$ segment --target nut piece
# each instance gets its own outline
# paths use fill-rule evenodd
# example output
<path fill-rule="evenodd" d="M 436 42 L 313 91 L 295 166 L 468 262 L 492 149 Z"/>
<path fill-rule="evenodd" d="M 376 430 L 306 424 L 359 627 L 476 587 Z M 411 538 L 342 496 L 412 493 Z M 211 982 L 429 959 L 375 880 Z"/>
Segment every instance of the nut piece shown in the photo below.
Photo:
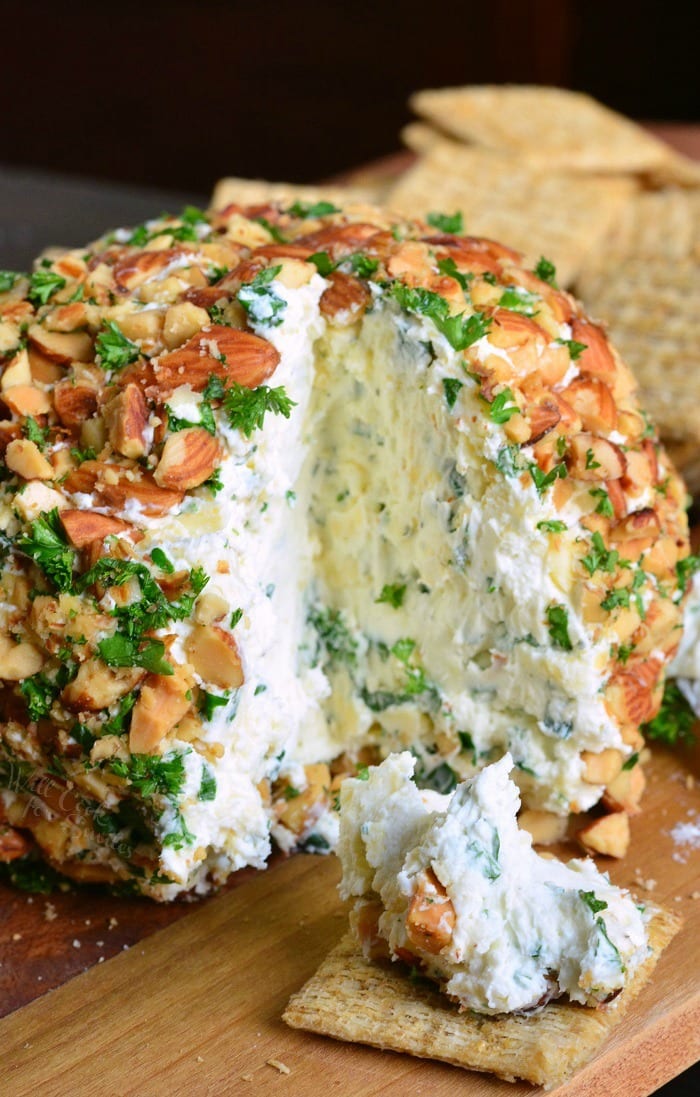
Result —
<path fill-rule="evenodd" d="M 94 512 L 70 509 L 66 509 L 61 512 L 61 520 L 70 542 L 78 549 L 82 549 L 94 541 L 100 541 L 109 536 L 131 531 L 133 527 L 123 520 Z"/>
<path fill-rule="evenodd" d="M 136 384 L 130 383 L 105 405 L 104 416 L 110 442 L 113 448 L 124 456 L 135 459 L 144 456 L 147 452 L 146 432 L 148 421 L 148 411 L 144 397 L 140 389 Z"/>
<path fill-rule="evenodd" d="M 518 826 L 529 833 L 535 845 L 547 845 L 554 844 L 566 838 L 568 820 L 566 816 L 560 816 L 546 811 L 531 809 L 524 809 L 518 817 Z"/>
<path fill-rule="evenodd" d="M 58 363 L 70 363 L 71 361 L 90 362 L 94 358 L 92 338 L 85 332 L 77 332 L 65 333 L 50 331 L 46 328 L 38 324 L 32 324 L 27 333 L 30 340 L 40 351 L 44 355 L 51 360 Z"/>
<path fill-rule="evenodd" d="M 77 384 L 68 379 L 57 382 L 53 394 L 55 411 L 62 425 L 70 427 L 79 427 L 96 413 L 98 405 L 98 391 L 89 385 Z"/>
<path fill-rule="evenodd" d="M 343 327 L 352 325 L 364 314 L 371 301 L 371 294 L 367 286 L 357 278 L 339 271 L 335 271 L 328 276 L 329 285 L 320 298 L 319 307 L 322 314 L 336 325 Z"/>
<path fill-rule="evenodd" d="M 5 826 L 0 821 L 0 863 L 8 863 L 26 855 L 31 849 L 31 843 L 18 831 L 13 828 Z"/>
<path fill-rule="evenodd" d="M 621 858 L 625 856 L 629 845 L 630 837 L 629 818 L 625 812 L 615 812 L 595 820 L 577 832 L 577 838 L 585 850 L 611 857 Z"/>
<path fill-rule="evenodd" d="M 204 327 L 210 324 L 210 318 L 206 310 L 188 301 L 168 307 L 165 317 L 162 335 L 164 343 L 169 350 L 173 350 L 191 338 Z"/>
<path fill-rule="evenodd" d="M 414 947 L 435 955 L 450 942 L 454 928 L 456 919 L 454 908 L 445 888 L 440 882 L 430 867 L 419 878 L 416 891 L 411 902 L 406 921 L 406 929 L 407 937 Z"/>
<path fill-rule="evenodd" d="M 232 381 L 249 388 L 257 387 L 273 374 L 280 360 L 279 352 L 266 340 L 249 332 L 220 325 L 210 325 L 187 342 L 183 347 L 159 358 L 137 364 L 122 375 L 125 381 L 138 380 L 147 393 L 161 402 L 169 397 L 173 391 L 184 383 L 189 383 L 194 392 L 203 392 L 212 373 L 226 383 Z"/>
<path fill-rule="evenodd" d="M 110 668 L 94 657 L 81 664 L 75 679 L 63 689 L 62 698 L 67 707 L 76 711 L 87 709 L 91 711 L 98 711 L 109 706 L 130 691 L 141 679 L 146 672 L 140 668 Z"/>
<path fill-rule="evenodd" d="M 618 812 L 623 811 L 630 815 L 638 814 L 640 809 L 639 805 L 646 783 L 646 779 L 641 765 L 638 761 L 631 769 L 623 769 L 609 785 L 604 794 L 602 801 L 604 806 L 611 812 Z"/>
<path fill-rule="evenodd" d="M 37 416 L 49 414 L 51 408 L 51 401 L 48 395 L 42 390 L 33 385 L 23 385 L 17 384 L 2 393 L 3 400 L 13 413 L 20 416 Z"/>
<path fill-rule="evenodd" d="M 204 681 L 226 689 L 237 688 L 244 684 L 244 677 L 236 642 L 230 634 L 214 625 L 195 625 L 185 643 L 185 649 L 189 659 L 196 672 Z"/>
<path fill-rule="evenodd" d="M 206 429 L 199 427 L 185 429 L 169 435 L 164 446 L 161 458 L 154 474 L 155 482 L 162 487 L 183 491 L 196 487 L 208 480 L 218 465 L 220 458 L 220 449 L 217 441 Z"/>
<path fill-rule="evenodd" d="M 16 643 L 12 638 L 5 635 L 0 635 L 0 679 L 7 681 L 20 681 L 39 672 L 44 664 L 44 655 L 30 643 L 23 641 Z"/>
<path fill-rule="evenodd" d="M 65 481 L 65 489 L 71 493 L 95 493 L 105 505 L 121 510 L 129 500 L 137 500 L 148 517 L 157 517 L 166 514 L 182 501 L 183 496 L 181 492 L 163 488 L 157 485 L 149 474 L 144 473 L 138 478 L 129 479 L 134 475 L 129 469 L 99 461 L 86 461 L 68 475 Z"/>
<path fill-rule="evenodd" d="M 329 793 L 331 782 L 330 770 L 326 764 L 305 765 L 304 769 L 307 785 L 298 795 L 276 801 L 275 807 L 278 820 L 296 836 L 301 838 L 312 826 L 329 804 Z"/>
<path fill-rule="evenodd" d="M 560 393 L 562 397 L 580 417 L 583 430 L 595 433 L 607 433 L 617 429 L 617 410 L 614 398 L 607 384 L 598 377 L 579 377 Z"/>
<path fill-rule="evenodd" d="M 186 665 L 175 665 L 173 675 L 162 675 L 150 674 L 146 677 L 133 711 L 129 737 L 129 748 L 134 753 L 152 753 L 164 737 L 186 714 L 192 707 L 191 692 L 194 682 L 191 668 Z"/>
<path fill-rule="evenodd" d="M 617 480 L 621 478 L 625 471 L 626 465 L 624 454 L 617 445 L 588 432 L 581 432 L 570 439 L 567 461 L 568 471 L 573 478 L 585 481 Z"/>
<path fill-rule="evenodd" d="M 623 757 L 620 751 L 613 748 L 607 748 L 599 752 L 584 751 L 581 756 L 584 766 L 583 780 L 591 784 L 609 785 L 619 773 L 623 763 Z"/>
<path fill-rule="evenodd" d="M 8 468 L 26 480 L 52 480 L 55 475 L 53 467 L 34 442 L 24 439 L 15 439 L 8 444 L 6 451 L 5 458 Z"/>

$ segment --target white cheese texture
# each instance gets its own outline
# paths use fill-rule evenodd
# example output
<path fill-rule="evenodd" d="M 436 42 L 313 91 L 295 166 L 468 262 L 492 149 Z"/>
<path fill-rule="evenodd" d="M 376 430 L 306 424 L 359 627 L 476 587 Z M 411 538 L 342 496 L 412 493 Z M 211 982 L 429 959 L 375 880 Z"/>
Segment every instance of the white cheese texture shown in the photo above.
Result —
<path fill-rule="evenodd" d="M 341 896 L 356 899 L 359 912 L 365 903 L 380 901 L 378 933 L 388 944 L 391 956 L 411 954 L 419 968 L 464 1008 L 487 1014 L 529 1010 L 563 994 L 575 1002 L 593 1006 L 614 998 L 649 952 L 644 916 L 629 894 L 618 888 L 588 860 L 559 861 L 540 857 L 533 849 L 531 836 L 517 827 L 518 790 L 509 776 L 513 763 L 509 754 L 458 786 L 449 797 L 419 790 L 412 781 L 415 759 L 407 752 L 389 756 L 380 766 L 370 768 L 365 780 L 349 779 L 342 785 L 339 853 L 343 870 Z M 410 906 L 420 880 L 430 870 L 448 897 L 453 911 L 450 941 L 436 953 L 417 948 L 408 926 Z"/>
<path fill-rule="evenodd" d="M 502 426 L 492 421 L 463 360 L 429 319 L 410 316 L 375 287 L 373 304 L 360 325 L 344 329 L 325 322 L 318 305 L 327 282 L 318 274 L 292 291 L 275 279 L 268 288 L 283 303 L 250 316 L 254 329 L 276 347 L 282 358 L 269 384 L 283 387 L 296 405 L 288 418 L 270 413 L 248 439 L 216 410 L 223 487 L 214 498 L 205 484 L 165 519 L 148 519 L 132 501 L 123 510 L 145 533 L 134 554 L 146 561 L 155 547 L 164 550 L 177 571 L 201 565 L 210 577 L 207 593 L 221 596 L 241 618 L 229 626 L 241 657 L 245 682 L 205 719 L 197 743 L 168 739 L 167 751 L 181 756 L 186 776 L 178 795 L 163 798 L 155 823 L 164 880 L 153 887 L 166 900 L 184 889 L 199 889 L 245 865 L 263 866 L 271 850 L 271 834 L 284 849 L 296 842 L 270 812 L 264 790 L 281 775 L 298 790 L 304 788 L 303 764 L 327 761 L 371 743 L 383 755 L 410 747 L 418 757 L 418 780 L 443 791 L 509 751 L 526 804 L 552 811 L 584 810 L 598 800 L 603 788 L 584 781 L 581 753 L 613 747 L 629 753 L 601 698 L 611 639 L 595 645 L 584 625 L 572 572 L 580 505 L 575 494 L 558 512 L 547 493 L 496 466 L 508 441 Z M 201 398 L 185 381 L 168 400 L 174 414 L 196 424 Z M 554 603 L 567 614 L 569 651 L 553 642 L 546 611 Z M 335 843 L 335 816 L 331 812 L 314 826 L 322 849 Z M 183 663 L 191 621 L 169 627 L 179 635 L 170 656 Z M 554 538 L 536 524 L 554 518 L 568 526 Z M 451 407 L 446 398 L 445 380 L 460 383 Z M 106 841 L 95 854 L 109 862 L 114 853 Z M 196 678 L 206 692 L 222 695 L 215 684 Z M 495 351 L 484 338 L 478 348 L 484 359 Z M 99 511 L 94 499 L 73 499 Z"/>

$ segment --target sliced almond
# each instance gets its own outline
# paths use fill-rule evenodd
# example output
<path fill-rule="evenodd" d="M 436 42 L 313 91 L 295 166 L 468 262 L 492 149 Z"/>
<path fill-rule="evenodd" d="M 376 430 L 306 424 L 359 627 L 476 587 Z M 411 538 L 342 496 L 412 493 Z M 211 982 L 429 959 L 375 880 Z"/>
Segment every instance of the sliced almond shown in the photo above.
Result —
<path fill-rule="evenodd" d="M 617 429 L 617 409 L 613 395 L 607 384 L 598 377 L 580 377 L 573 381 L 561 394 L 579 416 L 584 431 L 596 433 L 608 433 Z"/>
<path fill-rule="evenodd" d="M 55 411 L 62 425 L 69 427 L 80 427 L 85 421 L 95 415 L 98 405 L 98 392 L 94 387 L 83 384 L 78 384 L 71 380 L 67 379 L 58 382 L 54 389 L 53 396 Z"/>
<path fill-rule="evenodd" d="M 25 480 L 52 480 L 55 475 L 53 467 L 34 442 L 21 438 L 12 441 L 8 444 L 5 455 L 6 465 Z"/>
<path fill-rule="evenodd" d="M 530 444 L 534 444 L 541 439 L 558 424 L 561 418 L 561 413 L 559 407 L 553 401 L 545 400 L 540 403 L 531 406 L 526 409 L 526 415 L 529 421 L 530 434 L 527 440 Z"/>
<path fill-rule="evenodd" d="M 65 482 L 65 489 L 71 493 L 96 493 L 105 504 L 121 510 L 129 500 L 136 500 L 148 517 L 164 516 L 183 500 L 183 492 L 164 488 L 155 483 L 151 475 L 146 473 L 135 474 L 132 470 L 98 461 L 86 461 L 68 475 Z"/>
<path fill-rule="evenodd" d="M 61 513 L 61 521 L 71 544 L 80 550 L 94 541 L 101 541 L 110 536 L 132 531 L 133 527 L 128 523 L 120 519 L 90 511 L 70 509 L 63 509 Z"/>
<path fill-rule="evenodd" d="M 628 850 L 630 838 L 629 818 L 625 812 L 615 812 L 595 820 L 577 832 L 577 838 L 586 851 L 617 858 L 623 858 Z"/>
<path fill-rule="evenodd" d="M 115 451 L 129 458 L 136 459 L 145 455 L 148 449 L 147 442 L 148 409 L 142 392 L 138 385 L 130 383 L 118 392 L 104 407 L 103 415 L 110 443 Z"/>
<path fill-rule="evenodd" d="M 445 888 L 438 879 L 433 870 L 429 868 L 418 878 L 416 890 L 411 901 L 406 920 L 406 934 L 413 947 L 433 954 L 439 953 L 451 940 L 456 920 L 454 908 Z"/>
<path fill-rule="evenodd" d="M 183 248 L 166 248 L 158 251 L 146 250 L 131 254 L 120 260 L 113 267 L 114 278 L 119 289 L 132 291 L 154 277 L 159 274 L 175 260 L 186 252 Z"/>
<path fill-rule="evenodd" d="M 321 313 L 335 325 L 343 327 L 352 325 L 364 314 L 371 301 L 371 294 L 367 286 L 357 278 L 339 271 L 335 271 L 328 276 L 329 285 L 320 298 L 319 306 Z"/>
<path fill-rule="evenodd" d="M 44 327 L 52 332 L 71 333 L 85 326 L 88 321 L 88 309 L 86 303 L 82 301 L 76 301 L 58 307 L 52 310 L 43 320 Z"/>
<path fill-rule="evenodd" d="M 159 462 L 154 474 L 155 482 L 162 487 L 182 491 L 196 487 L 208 480 L 220 462 L 221 452 L 216 438 L 203 428 L 194 427 L 182 430 L 168 436 Z"/>
<path fill-rule="evenodd" d="M 129 736 L 129 747 L 132 753 L 152 753 L 168 733 L 192 708 L 192 690 L 194 683 L 191 668 L 185 665 L 175 665 L 173 675 L 161 675 L 149 674 L 144 681 L 133 710 Z"/>
<path fill-rule="evenodd" d="M 658 708 L 660 677 L 662 666 L 660 659 L 652 658 L 632 662 L 614 672 L 605 688 L 605 705 L 621 724 L 637 727 L 653 718 Z"/>
<path fill-rule="evenodd" d="M 22 348 L 9 362 L 3 371 L 0 380 L 0 388 L 3 392 L 16 385 L 30 385 L 32 381 L 32 376 L 29 358 L 26 348 Z"/>
<path fill-rule="evenodd" d="M 47 415 L 51 409 L 51 401 L 46 392 L 33 385 L 18 385 L 13 386 L 2 393 L 2 399 L 14 414 L 22 417 Z"/>
<path fill-rule="evenodd" d="M 53 361 L 62 364 L 74 361 L 83 362 L 91 362 L 94 357 L 94 351 L 92 339 L 87 332 L 73 332 L 67 333 L 51 331 L 39 324 L 32 324 L 29 329 L 27 334 L 32 343 L 47 357 Z"/>
<path fill-rule="evenodd" d="M 231 634 L 214 625 L 195 625 L 185 643 L 185 649 L 192 666 L 203 681 L 225 689 L 237 688 L 243 685 L 244 677 L 237 645 L 235 640 Z"/>
<path fill-rule="evenodd" d="M 636 561 L 648 549 L 656 542 L 660 533 L 660 525 L 658 517 L 654 510 L 650 508 L 645 508 L 630 514 L 610 527 L 610 540 L 617 547 L 624 558 Z"/>
<path fill-rule="evenodd" d="M 162 402 L 179 386 L 188 383 L 195 392 L 202 392 L 212 374 L 226 383 L 233 381 L 249 388 L 256 388 L 273 374 L 280 360 L 279 352 L 266 340 L 249 332 L 220 325 L 211 325 L 196 335 L 181 348 L 159 358 L 137 364 L 124 374 L 123 382 L 134 380 L 141 384 L 147 394 Z"/>
<path fill-rule="evenodd" d="M 613 380 L 617 371 L 616 362 L 604 331 L 598 326 L 587 320 L 576 318 L 572 321 L 572 340 L 584 344 L 586 349 L 581 353 L 577 360 L 577 364 L 581 372 L 606 380 Z"/>
<path fill-rule="evenodd" d="M 575 479 L 594 482 L 620 479 L 624 473 L 626 465 L 624 453 L 617 445 L 588 432 L 582 432 L 570 438 L 566 461 L 569 473 Z"/>

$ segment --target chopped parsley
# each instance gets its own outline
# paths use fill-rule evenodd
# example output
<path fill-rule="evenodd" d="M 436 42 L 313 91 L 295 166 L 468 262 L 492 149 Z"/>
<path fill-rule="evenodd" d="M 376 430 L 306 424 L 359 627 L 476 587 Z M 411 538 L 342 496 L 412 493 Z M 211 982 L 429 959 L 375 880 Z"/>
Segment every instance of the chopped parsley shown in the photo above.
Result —
<path fill-rule="evenodd" d="M 111 371 L 119 371 L 136 360 L 140 353 L 138 346 L 126 337 L 114 321 L 106 321 L 103 329 L 98 335 L 95 342 L 96 357 L 101 367 Z"/>
<path fill-rule="evenodd" d="M 600 462 L 595 461 L 595 456 L 592 449 L 590 447 L 586 452 L 586 456 L 585 469 L 595 469 L 601 467 Z"/>
<path fill-rule="evenodd" d="M 216 798 L 217 784 L 215 776 L 211 768 L 205 763 L 203 763 L 201 781 L 198 794 L 198 799 L 202 801 L 211 801 Z"/>
<path fill-rule="evenodd" d="M 607 490 L 603 488 L 597 488 L 589 490 L 589 495 L 599 500 L 595 508 L 595 512 L 606 517 L 614 517 L 614 509 Z"/>
<path fill-rule="evenodd" d="M 500 449 L 496 456 L 495 464 L 498 470 L 506 477 L 511 478 L 516 476 L 527 468 L 523 461 L 520 447 L 516 444 L 508 444 Z"/>
<path fill-rule="evenodd" d="M 26 438 L 34 443 L 42 452 L 47 444 L 50 432 L 50 427 L 41 428 L 34 417 L 30 415 L 26 418 L 22 428 L 23 433 Z"/>
<path fill-rule="evenodd" d="M 542 495 L 544 491 L 558 479 L 564 479 L 567 475 L 567 470 L 565 464 L 561 463 L 553 467 L 548 473 L 544 473 L 536 463 L 532 463 L 528 466 L 528 470 L 535 485 L 538 495 Z"/>
<path fill-rule="evenodd" d="M 439 272 L 456 280 L 464 291 L 468 290 L 469 283 L 473 280 L 474 276 L 471 272 L 464 273 L 459 271 L 455 262 L 451 256 L 438 260 L 437 265 Z"/>
<path fill-rule="evenodd" d="M 332 214 L 341 212 L 340 208 L 328 201 L 319 201 L 315 203 L 308 203 L 301 201 L 297 201 L 285 211 L 291 216 L 304 219 L 323 217 Z"/>
<path fill-rule="evenodd" d="M 540 298 L 537 294 L 531 293 L 520 287 L 513 286 L 506 289 L 502 295 L 498 302 L 498 307 L 517 312 L 528 317 L 536 316 L 537 310 L 537 306 L 540 302 Z"/>
<path fill-rule="evenodd" d="M 363 279 L 369 279 L 377 270 L 379 266 L 379 260 L 362 253 L 354 253 L 348 257 L 342 260 L 341 263 L 349 263 L 354 274 Z"/>
<path fill-rule="evenodd" d="M 500 425 L 508 422 L 512 416 L 518 414 L 520 410 L 517 404 L 510 402 L 515 400 L 510 388 L 506 387 L 505 389 L 496 395 L 490 405 L 489 415 L 493 422 Z"/>
<path fill-rule="evenodd" d="M 196 837 L 188 828 L 183 815 L 180 811 L 176 811 L 175 816 L 175 828 L 163 836 L 162 843 L 164 847 L 170 847 L 178 851 L 186 845 L 190 845 L 194 843 Z"/>
<path fill-rule="evenodd" d="M 396 609 L 402 607 L 406 591 L 406 584 L 385 584 L 379 596 L 375 601 L 376 604 L 383 603 L 389 604 Z"/>
<path fill-rule="evenodd" d="M 28 295 L 29 300 L 37 307 L 45 305 L 54 294 L 66 286 L 66 279 L 60 275 L 50 270 L 40 269 L 31 274 Z"/>
<path fill-rule="evenodd" d="M 223 406 L 232 428 L 240 430 L 248 439 L 254 430 L 263 428 L 265 416 L 268 412 L 281 415 L 288 419 L 296 403 L 288 396 L 284 387 L 271 388 L 263 384 L 252 390 L 234 382 L 223 394 Z"/>
<path fill-rule="evenodd" d="M 557 339 L 555 342 L 568 348 L 571 360 L 575 362 L 587 348 L 587 344 L 582 343 L 572 340 Z"/>
<path fill-rule="evenodd" d="M 548 607 L 546 613 L 549 631 L 553 646 L 565 651 L 571 651 L 573 647 L 568 632 L 568 613 L 565 607 L 559 604 L 555 604 Z"/>
<path fill-rule="evenodd" d="M 216 710 L 227 705 L 230 699 L 230 694 L 219 695 L 211 693 L 203 689 L 200 689 L 198 704 L 198 709 L 208 721 L 212 719 Z"/>
<path fill-rule="evenodd" d="M 281 265 L 276 265 L 259 272 L 252 281 L 243 285 L 238 292 L 237 299 L 246 312 L 250 321 L 261 326 L 274 327 L 282 323 L 287 302 L 273 290 L 270 284 L 277 276 L 281 270 Z"/>
<path fill-rule="evenodd" d="M 202 486 L 208 488 L 212 495 L 216 496 L 224 488 L 224 484 L 221 478 L 221 469 L 219 466 L 206 481 L 204 481 Z"/>
<path fill-rule="evenodd" d="M 5 270 L 0 270 L 0 293 L 9 292 L 21 276 L 21 273 Z"/>
<path fill-rule="evenodd" d="M 676 571 L 678 587 L 682 594 L 686 591 L 689 581 L 693 575 L 700 567 L 700 555 L 690 555 L 677 562 L 676 567 Z"/>
<path fill-rule="evenodd" d="M 641 620 L 645 619 L 646 613 L 640 588 L 642 587 L 647 577 L 645 571 L 637 570 L 634 575 L 632 583 L 630 587 L 615 588 L 609 592 L 605 599 L 601 603 L 601 608 L 607 611 L 620 607 L 628 609 L 633 601 Z"/>
<path fill-rule="evenodd" d="M 89 460 L 96 460 L 97 454 L 95 450 L 91 447 L 87 447 L 83 449 L 76 447 L 71 447 L 70 452 L 71 456 L 80 464 Z"/>
<path fill-rule="evenodd" d="M 230 628 L 234 629 L 241 619 L 243 615 L 243 610 L 240 608 L 238 608 L 232 612 L 230 620 Z"/>
<path fill-rule="evenodd" d="M 151 799 L 156 795 L 175 797 L 180 793 L 184 785 L 186 775 L 183 753 L 173 752 L 162 756 L 134 753 L 128 760 L 112 759 L 108 765 L 111 772 L 127 781 L 137 794 L 145 799 Z"/>
<path fill-rule="evenodd" d="M 449 312 L 449 305 L 446 299 L 436 293 L 420 287 L 410 287 L 396 280 L 390 287 L 392 295 L 401 307 L 409 312 L 429 317 L 455 350 L 464 350 L 486 335 L 492 321 L 481 312 L 476 312 L 469 316 L 464 313 L 452 316 Z"/>
<path fill-rule="evenodd" d="M 131 637 L 119 631 L 100 641 L 97 646 L 100 657 L 108 666 L 119 667 L 141 667 L 152 673 L 159 675 L 170 675 L 174 673 L 172 665 L 165 659 L 165 644 L 160 640 L 149 638 Z"/>
<path fill-rule="evenodd" d="M 597 899 L 593 891 L 587 892 L 579 889 L 579 896 L 592 913 L 596 914 L 608 908 L 607 902 L 602 900 Z"/>
<path fill-rule="evenodd" d="M 307 261 L 315 265 L 319 274 L 326 277 L 336 270 L 338 264 L 333 261 L 327 252 L 323 251 L 312 254 Z"/>
<path fill-rule="evenodd" d="M 537 529 L 544 532 L 557 533 L 566 531 L 568 527 L 567 527 L 566 523 L 560 520 L 544 520 L 537 522 Z"/>
<path fill-rule="evenodd" d="M 622 771 L 628 771 L 634 768 L 638 764 L 639 760 L 639 752 L 634 752 L 626 759 L 622 766 Z"/>
<path fill-rule="evenodd" d="M 60 519 L 58 508 L 53 509 L 41 515 L 31 523 L 29 533 L 20 534 L 15 540 L 15 546 L 19 551 L 33 560 L 59 592 L 66 592 L 71 589 L 73 582 L 73 570 L 77 555 L 69 546 Z"/>
<path fill-rule="evenodd" d="M 167 574 L 173 574 L 175 570 L 173 563 L 171 562 L 162 549 L 156 547 L 151 551 L 150 556 L 153 563 L 162 571 Z"/>
<path fill-rule="evenodd" d="M 443 378 L 443 385 L 445 397 L 448 406 L 451 410 L 456 402 L 459 392 L 463 386 L 463 382 L 454 378 Z"/>
<path fill-rule="evenodd" d="M 643 725 L 641 730 L 647 738 L 665 743 L 671 746 L 681 743 L 691 744 L 695 738 L 693 727 L 697 719 L 694 710 L 675 682 L 668 680 L 665 684 L 662 702 L 659 712 L 652 720 Z"/>
<path fill-rule="evenodd" d="M 417 768 L 414 779 L 419 788 L 427 788 L 444 795 L 453 792 L 459 782 L 458 776 L 454 769 L 446 762 L 443 762 L 434 769 L 427 771 L 421 765 Z"/>
<path fill-rule="evenodd" d="M 310 611 L 309 620 L 318 634 L 320 640 L 324 646 L 330 662 L 343 662 L 351 665 L 356 662 L 357 642 L 350 632 L 344 621 L 341 610 L 326 608 L 317 608 Z"/>
<path fill-rule="evenodd" d="M 619 562 L 620 566 L 625 566 L 625 561 L 619 561 L 619 551 L 615 550 L 608 550 L 599 531 L 593 533 L 591 549 L 589 553 L 581 558 L 581 562 L 592 577 L 597 570 L 605 572 L 612 573 L 616 570 Z"/>
<path fill-rule="evenodd" d="M 541 280 L 547 283 L 557 289 L 556 276 L 556 269 L 554 264 L 543 256 L 539 260 L 534 270 L 534 274 Z"/>
<path fill-rule="evenodd" d="M 275 242 L 280 243 L 286 243 L 287 239 L 283 233 L 268 219 L 263 216 L 257 216 L 252 219 L 265 228 Z"/>
<path fill-rule="evenodd" d="M 441 232 L 448 234 L 459 234 L 464 231 L 463 220 L 463 214 L 457 210 L 454 214 L 450 215 L 438 212 L 428 212 L 426 219 L 427 223 Z"/>
<path fill-rule="evenodd" d="M 19 687 L 21 693 L 25 699 L 30 720 L 37 720 L 49 714 L 54 700 L 61 687 L 42 673 L 38 673 L 22 680 Z"/>
<path fill-rule="evenodd" d="M 195 422 L 176 416 L 168 404 L 164 405 L 168 418 L 168 429 L 173 432 L 177 432 L 181 430 L 193 427 L 199 427 L 203 428 L 213 435 L 216 435 L 216 425 L 211 403 L 207 400 L 202 400 L 199 404 L 198 408 L 199 414 L 199 420 Z"/>

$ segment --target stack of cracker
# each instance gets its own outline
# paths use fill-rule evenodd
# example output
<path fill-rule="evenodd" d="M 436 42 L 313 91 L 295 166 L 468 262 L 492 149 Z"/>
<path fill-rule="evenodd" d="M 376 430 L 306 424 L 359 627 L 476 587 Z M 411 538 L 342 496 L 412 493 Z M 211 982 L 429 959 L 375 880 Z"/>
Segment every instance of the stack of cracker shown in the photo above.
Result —
<path fill-rule="evenodd" d="M 433 211 L 460 212 L 467 233 L 494 237 L 522 251 L 533 265 L 542 254 L 556 264 L 559 283 L 581 297 L 591 313 L 606 324 L 616 345 L 637 376 L 644 402 L 694 494 L 700 492 L 700 349 L 695 318 L 700 300 L 700 164 L 684 157 L 640 127 L 587 96 L 554 88 L 519 86 L 476 86 L 418 91 L 410 102 L 422 120 L 405 128 L 403 138 L 420 158 L 386 195 L 386 203 L 415 216 Z"/>

